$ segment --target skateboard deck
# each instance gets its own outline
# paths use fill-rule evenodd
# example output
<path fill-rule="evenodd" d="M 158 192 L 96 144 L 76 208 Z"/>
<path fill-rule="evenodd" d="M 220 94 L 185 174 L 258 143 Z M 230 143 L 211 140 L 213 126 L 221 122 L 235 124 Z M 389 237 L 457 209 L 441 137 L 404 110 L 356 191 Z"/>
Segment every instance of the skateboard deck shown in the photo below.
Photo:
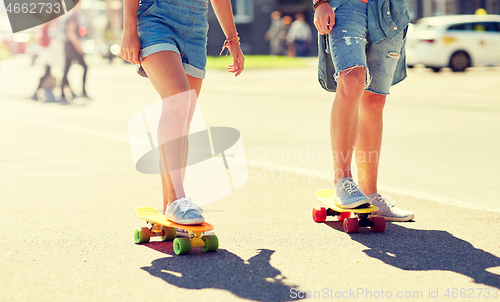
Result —
<path fill-rule="evenodd" d="M 173 247 L 174 251 L 177 255 L 188 254 L 193 247 L 202 247 L 204 252 L 215 251 L 218 249 L 218 238 L 212 234 L 208 235 L 204 234 L 211 231 L 215 228 L 210 224 L 206 222 L 196 225 L 183 225 L 175 223 L 167 219 L 165 215 L 160 214 L 157 210 L 151 207 L 140 207 L 133 210 L 138 218 L 144 220 L 151 226 L 134 229 L 134 239 L 136 243 L 148 243 L 151 237 L 161 237 L 161 241 L 169 241 L 173 240 Z M 177 230 L 187 233 L 188 237 L 180 237 L 176 238 L 177 234 Z"/>
<path fill-rule="evenodd" d="M 313 220 L 316 222 L 322 222 L 326 221 L 327 216 L 337 216 L 338 220 L 343 222 L 344 231 L 348 233 L 354 233 L 359 231 L 359 227 L 370 227 L 371 231 L 376 232 L 383 232 L 385 229 L 385 219 L 382 217 L 372 217 L 368 219 L 369 214 L 378 211 L 377 207 L 371 205 L 367 207 L 359 208 L 347 209 L 339 207 L 335 202 L 335 193 L 333 190 L 326 189 L 322 190 L 317 190 L 316 195 L 317 199 L 328 207 L 327 210 L 323 207 L 319 209 L 313 209 Z M 349 218 L 353 212 L 358 218 Z"/>

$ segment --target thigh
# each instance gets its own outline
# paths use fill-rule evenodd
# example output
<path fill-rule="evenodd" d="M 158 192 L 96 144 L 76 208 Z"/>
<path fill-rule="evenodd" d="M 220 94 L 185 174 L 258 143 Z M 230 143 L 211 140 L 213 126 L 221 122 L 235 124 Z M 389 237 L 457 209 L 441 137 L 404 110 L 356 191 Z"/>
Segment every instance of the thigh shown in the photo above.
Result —
<path fill-rule="evenodd" d="M 189 91 L 191 88 L 180 57 L 176 52 L 170 51 L 162 51 L 151 54 L 142 60 L 141 64 L 146 72 L 150 81 L 155 89 L 162 99 L 184 92 Z"/>
<path fill-rule="evenodd" d="M 395 69 L 400 58 L 403 45 L 404 32 L 403 31 L 392 40 L 386 39 L 376 44 L 369 44 L 367 51 L 367 62 L 372 78 L 372 80 L 367 90 L 371 92 L 384 95 L 388 95 L 393 81 Z"/>
<path fill-rule="evenodd" d="M 333 62 L 336 72 L 336 76 L 344 70 L 350 67 L 363 67 L 367 68 L 366 59 L 367 31 L 367 4 L 358 0 L 351 0 L 343 4 L 335 10 L 335 23 L 329 36 L 329 46 Z"/>
<path fill-rule="evenodd" d="M 199 97 L 203 81 L 203 79 L 186 74 L 190 87 L 190 89 L 194 89 L 196 92 L 196 96 Z"/>

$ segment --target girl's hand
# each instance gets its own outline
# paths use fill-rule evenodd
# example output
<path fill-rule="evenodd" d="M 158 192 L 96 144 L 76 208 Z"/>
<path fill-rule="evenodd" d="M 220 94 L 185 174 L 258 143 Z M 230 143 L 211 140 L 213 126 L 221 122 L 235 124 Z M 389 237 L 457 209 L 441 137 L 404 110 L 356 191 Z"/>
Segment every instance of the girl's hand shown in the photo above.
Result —
<path fill-rule="evenodd" d="M 124 30 L 121 42 L 120 56 L 125 60 L 131 63 L 136 64 L 140 64 L 140 51 L 141 45 L 139 36 L 137 31 L 130 31 Z"/>
<path fill-rule="evenodd" d="M 335 23 L 335 14 L 332 8 L 329 3 L 323 3 L 318 6 L 315 11 L 314 16 L 314 24 L 318 31 L 322 35 L 329 34 L 332 30 Z"/>
<path fill-rule="evenodd" d="M 235 43 L 227 46 L 229 50 L 233 60 L 233 64 L 228 65 L 228 72 L 235 73 L 235 77 L 236 77 L 241 74 L 244 68 L 244 56 L 240 48 L 239 43 Z"/>

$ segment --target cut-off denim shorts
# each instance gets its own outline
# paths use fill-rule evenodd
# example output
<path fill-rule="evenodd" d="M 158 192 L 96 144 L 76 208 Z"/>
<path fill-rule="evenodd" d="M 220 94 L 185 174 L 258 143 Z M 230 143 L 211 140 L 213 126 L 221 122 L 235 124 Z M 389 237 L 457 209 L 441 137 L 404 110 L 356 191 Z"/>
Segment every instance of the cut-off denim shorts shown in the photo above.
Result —
<path fill-rule="evenodd" d="M 208 9 L 208 0 L 141 0 L 138 8 L 137 19 L 137 26 L 141 44 L 141 54 L 143 58 L 155 53 L 163 51 L 172 51 L 178 54 L 181 58 L 186 74 L 195 77 L 204 79 L 205 73 L 205 69 L 207 58 L 207 41 L 208 23 L 206 17 Z M 138 66 L 139 75 L 143 72 L 142 67 Z"/>
<path fill-rule="evenodd" d="M 392 39 L 385 39 L 378 43 L 374 44 L 370 43 L 368 32 L 367 4 L 359 0 L 349 0 L 335 9 L 335 23 L 329 37 L 328 45 L 332 59 L 336 71 L 335 78 L 336 80 L 340 72 L 349 70 L 354 67 L 365 67 L 367 76 L 365 89 L 376 94 L 388 95 L 393 80 L 394 74 L 400 55 L 402 49 L 404 32 L 402 30 L 399 35 Z"/>

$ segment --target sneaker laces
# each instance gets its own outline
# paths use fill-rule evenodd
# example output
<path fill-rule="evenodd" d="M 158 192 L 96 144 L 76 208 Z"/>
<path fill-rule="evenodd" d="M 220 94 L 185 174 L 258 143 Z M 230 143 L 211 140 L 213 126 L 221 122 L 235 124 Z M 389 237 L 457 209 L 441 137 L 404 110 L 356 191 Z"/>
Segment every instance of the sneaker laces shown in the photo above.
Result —
<path fill-rule="evenodd" d="M 182 197 L 179 203 L 179 207 L 183 214 L 184 214 L 189 210 L 193 209 L 201 212 L 201 208 L 195 204 L 193 202 L 192 204 L 191 198 L 187 197 L 188 198 L 184 197 L 183 199 Z"/>
<path fill-rule="evenodd" d="M 377 201 L 382 202 L 380 203 L 386 204 L 389 208 L 394 207 L 395 207 L 395 205 L 393 201 L 389 198 L 385 197 L 381 195 L 380 194 L 377 198 Z"/>
<path fill-rule="evenodd" d="M 349 195 L 351 195 L 356 194 L 360 192 L 360 190 L 356 183 L 352 182 L 354 181 L 345 180 L 343 184 L 344 189 L 346 190 Z"/>

